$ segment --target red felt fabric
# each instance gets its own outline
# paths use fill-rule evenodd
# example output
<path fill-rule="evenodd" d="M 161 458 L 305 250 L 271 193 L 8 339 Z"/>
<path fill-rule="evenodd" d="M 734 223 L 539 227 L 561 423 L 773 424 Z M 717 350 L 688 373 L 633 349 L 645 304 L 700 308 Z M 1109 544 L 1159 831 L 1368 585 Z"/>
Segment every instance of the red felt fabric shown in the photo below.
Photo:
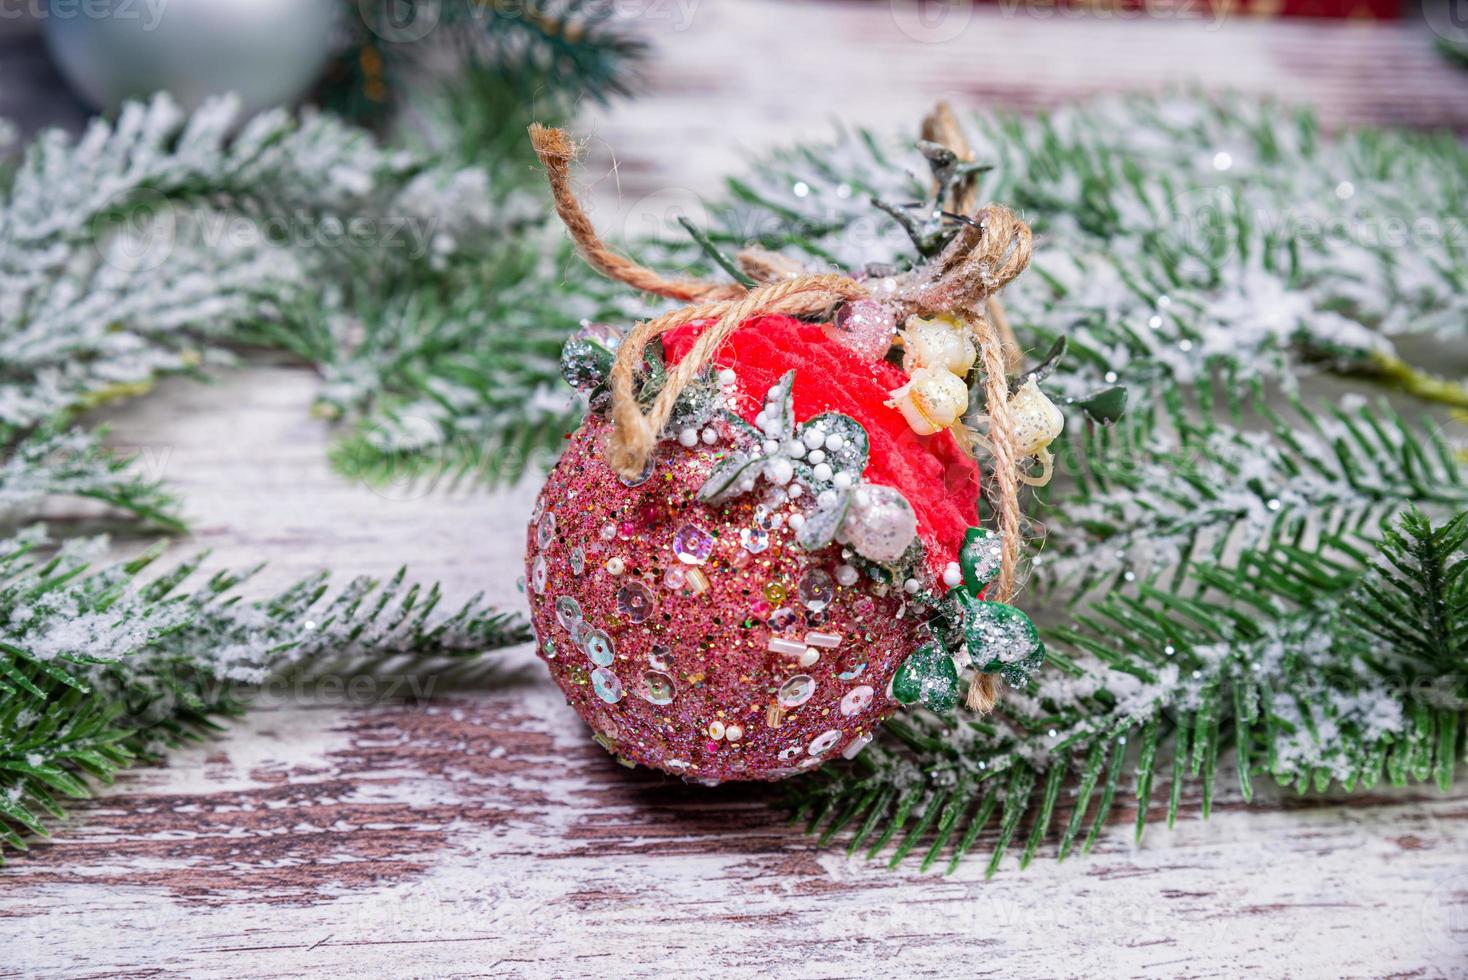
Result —
<path fill-rule="evenodd" d="M 844 413 L 860 422 L 870 440 L 870 457 L 864 479 L 898 489 L 914 507 L 920 536 L 927 548 L 930 568 L 939 575 L 948 562 L 955 561 L 967 528 L 977 523 L 979 470 L 947 431 L 931 436 L 915 435 L 899 411 L 885 405 L 891 391 L 906 383 L 908 377 L 898 368 L 885 362 L 870 362 L 825 336 L 821 326 L 784 316 L 763 316 L 746 322 L 730 336 L 713 360 L 718 366 L 735 370 L 740 395 L 738 412 L 751 423 L 761 406 L 765 394 L 787 370 L 796 369 L 793 393 L 796 420 L 801 422 L 828 410 Z M 665 354 L 670 364 L 680 362 L 707 324 L 692 324 L 663 335 Z"/>

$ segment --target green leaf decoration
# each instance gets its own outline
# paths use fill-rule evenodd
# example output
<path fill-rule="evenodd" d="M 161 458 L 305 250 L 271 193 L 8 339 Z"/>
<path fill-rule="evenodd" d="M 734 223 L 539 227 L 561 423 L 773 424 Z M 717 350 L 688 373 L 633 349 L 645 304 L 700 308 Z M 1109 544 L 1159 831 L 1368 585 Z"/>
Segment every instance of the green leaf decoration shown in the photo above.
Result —
<path fill-rule="evenodd" d="M 700 427 L 715 415 L 721 402 L 720 394 L 709 373 L 705 372 L 683 389 L 676 400 L 664 430 L 675 433 L 689 427 Z"/>
<path fill-rule="evenodd" d="M 577 334 L 565 342 L 560 355 L 560 370 L 562 378 L 572 387 L 584 392 L 589 392 L 605 384 L 609 376 L 615 357 L 614 351 L 594 337 Z"/>
<path fill-rule="evenodd" d="M 1127 389 L 1122 386 L 1113 386 L 1099 391 L 1076 403 L 1091 420 L 1103 425 L 1109 425 L 1119 420 L 1124 413 L 1127 400 Z"/>
<path fill-rule="evenodd" d="M 739 443 L 743 442 L 758 443 L 763 437 L 760 431 L 736 413 L 725 409 L 718 413 L 719 418 L 729 427 L 735 442 Z"/>
<path fill-rule="evenodd" d="M 1034 625 L 1025 613 L 1013 606 L 989 601 L 976 601 L 970 611 L 966 628 L 966 642 L 970 657 L 977 668 L 985 673 L 1000 673 L 1011 686 L 1021 687 L 1027 684 L 1032 673 L 1044 663 L 1045 650 Z"/>
<path fill-rule="evenodd" d="M 744 451 L 735 451 L 717 463 L 710 475 L 698 491 L 698 499 L 704 503 L 719 504 L 729 501 L 743 493 L 742 484 L 746 478 L 758 474 L 764 462 L 763 458 Z"/>
<path fill-rule="evenodd" d="M 943 598 L 932 616 L 928 620 L 929 631 L 944 648 L 951 651 L 959 649 L 964 645 L 966 637 L 966 626 L 974 600 L 965 588 L 955 588 L 950 590 Z"/>
<path fill-rule="evenodd" d="M 908 657 L 898 669 L 893 680 L 893 696 L 901 703 L 909 705 L 920 702 L 931 711 L 942 713 L 951 712 L 956 708 L 959 698 L 959 682 L 957 668 L 949 653 L 936 644 L 926 644 Z"/>
<path fill-rule="evenodd" d="M 643 353 L 644 365 L 643 381 L 637 393 L 637 401 L 645 407 L 651 404 L 661 391 L 666 381 L 667 371 L 661 338 L 655 338 L 645 346 Z"/>
<path fill-rule="evenodd" d="M 1054 341 L 1042 362 L 1035 367 L 1012 379 L 1009 384 L 1009 391 L 1011 395 L 1015 394 L 1022 386 L 1032 380 L 1038 383 L 1049 377 L 1055 371 L 1067 349 L 1068 343 L 1066 336 L 1062 335 Z"/>
<path fill-rule="evenodd" d="M 852 496 L 852 488 L 842 490 L 832 490 L 836 495 L 836 500 L 832 504 L 819 506 L 805 517 L 805 521 L 797 532 L 797 541 L 802 548 L 812 551 L 828 546 L 832 543 L 848 511 Z"/>
<path fill-rule="evenodd" d="M 968 528 L 959 553 L 959 563 L 962 571 L 964 588 L 971 596 L 976 596 L 999 575 L 1002 558 L 1002 544 L 1000 534 L 981 527 Z"/>
<path fill-rule="evenodd" d="M 840 413 L 822 413 L 800 424 L 795 436 L 803 440 L 807 432 L 814 430 L 824 432 L 826 436 L 837 435 L 841 437 L 841 446 L 836 449 L 821 447 L 826 454 L 825 462 L 829 464 L 834 474 L 844 472 L 850 475 L 854 483 L 858 481 L 865 469 L 869 458 L 869 439 L 862 425 L 851 417 Z"/>

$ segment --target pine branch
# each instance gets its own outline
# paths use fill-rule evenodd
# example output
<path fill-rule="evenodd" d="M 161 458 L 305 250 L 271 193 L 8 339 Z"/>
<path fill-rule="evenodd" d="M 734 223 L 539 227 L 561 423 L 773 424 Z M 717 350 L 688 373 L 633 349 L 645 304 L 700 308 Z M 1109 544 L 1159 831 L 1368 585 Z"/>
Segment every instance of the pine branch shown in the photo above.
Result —
<path fill-rule="evenodd" d="M 381 123 L 405 103 L 404 93 L 421 90 L 423 77 L 439 72 L 455 80 L 469 74 L 493 74 L 512 86 L 522 104 L 530 100 L 566 106 L 588 99 L 603 103 L 628 94 L 635 83 L 637 67 L 648 51 L 647 44 L 620 25 L 611 6 L 579 0 L 541 0 L 511 4 L 474 0 L 458 3 L 391 4 L 385 1 L 356 3 L 344 21 L 349 41 L 328 73 L 322 96 L 323 103 L 346 117 L 367 124 Z"/>
<path fill-rule="evenodd" d="M 344 311 L 303 304 L 288 309 L 283 325 L 259 332 L 250 339 L 272 346 L 285 346 L 316 365 L 324 378 L 315 413 L 344 421 L 350 428 L 331 451 L 334 465 L 342 474 L 374 484 L 413 480 L 470 479 L 491 483 L 514 482 L 530 469 L 554 461 L 566 433 L 577 426 L 580 413 L 559 375 L 560 350 L 579 322 L 591 320 L 627 321 L 639 308 L 637 299 L 580 268 L 561 236 L 541 228 L 488 253 L 482 265 L 436 282 L 361 284 L 352 293 L 353 307 Z"/>
<path fill-rule="evenodd" d="M 1141 404 L 1178 384 L 1201 381 L 1222 368 L 1242 382 L 1255 377 L 1290 385 L 1306 366 L 1400 382 L 1393 339 L 1408 334 L 1463 337 L 1468 259 L 1456 238 L 1468 193 L 1468 152 L 1452 137 L 1360 129 L 1325 141 L 1313 116 L 1267 104 L 1184 98 L 1093 101 L 1046 117 L 978 116 L 967 129 L 978 160 L 993 166 L 979 176 L 979 198 L 1004 202 L 1020 211 L 1037 231 L 1032 269 L 1005 292 L 1010 316 L 1028 344 L 1040 351 L 1064 335 L 1071 349 L 1054 382 L 1077 398 L 1119 378 Z M 713 203 L 715 243 L 742 245 L 749 239 L 848 267 L 911 262 L 911 244 L 897 224 L 868 204 L 874 198 L 895 205 L 927 199 L 928 167 L 907 134 L 892 138 L 859 130 L 839 132 L 833 141 L 774 153 L 729 186 L 728 200 Z M 1422 396 L 1461 398 L 1461 386 L 1436 388 L 1419 375 L 1411 387 Z"/>
<path fill-rule="evenodd" d="M 1309 536 L 1370 527 L 1412 505 L 1451 512 L 1468 506 L 1468 474 L 1430 418 L 1413 425 L 1385 403 L 1373 406 L 1358 398 L 1317 411 L 1296 400 L 1290 412 L 1277 411 L 1255 390 L 1250 412 L 1234 394 L 1230 422 L 1215 421 L 1226 398 L 1211 381 L 1187 395 L 1178 391 L 1106 428 L 1076 418 L 1056 448 L 1063 468 L 1076 481 L 1037 510 L 1051 528 L 1038 569 L 1046 585 L 1066 584 L 1078 596 L 1099 585 L 1117 587 L 1157 569 L 1170 569 L 1180 579 L 1190 560 L 1217 561 L 1233 543 L 1255 548 L 1268 541 L 1295 542 Z M 1263 431 L 1242 427 L 1259 421 L 1268 427 Z"/>
<path fill-rule="evenodd" d="M 64 420 L 55 420 L 23 436 L 0 423 L 0 448 L 5 454 L 0 460 L 0 521 L 28 513 L 54 497 L 73 497 L 93 500 L 114 508 L 154 529 L 175 532 L 184 531 L 176 499 L 165 490 L 161 482 L 136 475 L 136 458 L 123 457 L 103 447 L 100 441 L 106 432 L 65 428 Z"/>
<path fill-rule="evenodd" d="M 267 599 L 247 602 L 236 591 L 250 573 L 218 573 L 190 593 L 181 589 L 203 560 L 201 555 L 144 583 L 140 575 L 157 557 L 156 551 L 130 563 L 92 571 L 84 543 L 70 543 L 49 559 L 40 553 L 44 538 L 35 530 L 0 546 L 0 840 L 24 849 L 26 834 L 44 834 L 47 820 L 65 815 L 57 797 L 85 797 L 90 779 L 109 782 L 121 768 L 154 758 L 166 749 L 217 728 L 217 719 L 238 713 L 266 686 L 291 678 L 341 681 L 336 690 L 355 690 L 353 678 L 369 679 L 374 696 L 393 691 L 391 671 L 421 679 L 463 664 L 478 664 L 484 653 L 528 641 L 530 633 L 521 619 L 488 609 L 478 596 L 451 613 L 441 613 L 439 588 L 406 587 L 402 571 L 387 583 L 358 578 L 333 595 L 324 575 L 304 580 Z"/>
<path fill-rule="evenodd" d="M 1159 783 L 1155 772 L 1171 756 L 1167 822 L 1175 820 L 1185 783 L 1201 788 L 1203 816 L 1209 814 L 1220 752 L 1232 745 L 1243 794 L 1252 798 L 1254 777 L 1264 775 L 1299 789 L 1370 788 L 1384 775 L 1396 784 L 1431 778 L 1448 787 L 1460 751 L 1464 701 L 1464 544 L 1468 513 L 1436 529 L 1411 512 L 1386 534 L 1383 549 L 1391 569 L 1364 571 L 1362 542 L 1337 538 L 1312 551 L 1284 544 L 1245 554 L 1233 564 L 1191 567 L 1189 599 L 1155 582 L 1144 583 L 1134 595 L 1115 593 L 1091 605 L 1071 626 L 1050 630 L 1046 638 L 1054 653 L 1050 676 L 1003 699 L 1001 713 L 979 722 L 917 714 L 889 723 L 891 734 L 848 767 L 829 767 L 792 787 L 795 809 L 824 840 L 850 833 L 848 851 L 875 857 L 893 843 L 892 866 L 923 844 L 923 868 L 945 857 L 953 871 L 987 830 L 992 874 L 1021 825 L 1031 829 L 1020 864 L 1026 864 L 1045 840 L 1056 838 L 1059 857 L 1095 843 L 1120 792 L 1135 791 L 1140 839 Z M 1398 631 L 1427 640 L 1428 659 L 1414 662 L 1383 654 L 1382 631 L 1390 649 L 1400 649 Z M 1060 787 L 1079 782 L 1068 814 L 1056 814 Z"/>
<path fill-rule="evenodd" d="M 470 22 L 483 29 L 485 42 L 502 67 L 528 82 L 526 90 L 549 88 L 573 99 L 589 99 L 605 105 L 614 97 L 630 95 L 636 64 L 647 55 L 648 45 L 615 23 L 613 8 L 588 0 L 545 0 L 513 8 L 487 0 L 477 0 L 463 8 Z"/>
<path fill-rule="evenodd" d="M 281 306 L 296 301 L 336 302 L 341 286 L 366 266 L 384 274 L 405 269 L 425 277 L 484 247 L 502 228 L 522 221 L 524 206 L 494 201 L 482 170 L 435 169 L 427 158 L 381 148 L 366 134 L 324 117 L 264 113 L 230 135 L 236 112 L 231 100 L 214 102 L 187 118 L 162 96 L 149 104 L 126 106 L 115 124 L 96 122 L 75 142 L 60 133 L 43 134 L 27 151 L 0 205 L 0 421 L 26 428 L 67 409 L 145 390 L 155 376 L 228 360 L 217 348 L 244 326 L 275 319 Z"/>

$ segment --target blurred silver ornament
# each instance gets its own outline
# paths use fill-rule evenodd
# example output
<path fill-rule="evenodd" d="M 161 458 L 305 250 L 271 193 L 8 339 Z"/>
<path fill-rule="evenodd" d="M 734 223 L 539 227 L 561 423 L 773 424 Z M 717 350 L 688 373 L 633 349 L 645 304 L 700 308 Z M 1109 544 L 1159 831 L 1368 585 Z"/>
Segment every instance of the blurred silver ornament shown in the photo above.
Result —
<path fill-rule="evenodd" d="M 145 97 L 166 90 L 184 107 L 194 109 L 210 96 L 231 92 L 237 94 L 246 113 L 296 101 L 315 83 L 332 51 L 333 36 L 340 5 L 332 0 L 50 0 L 45 34 L 53 59 L 74 90 L 97 109 L 111 112 L 127 99 Z"/>

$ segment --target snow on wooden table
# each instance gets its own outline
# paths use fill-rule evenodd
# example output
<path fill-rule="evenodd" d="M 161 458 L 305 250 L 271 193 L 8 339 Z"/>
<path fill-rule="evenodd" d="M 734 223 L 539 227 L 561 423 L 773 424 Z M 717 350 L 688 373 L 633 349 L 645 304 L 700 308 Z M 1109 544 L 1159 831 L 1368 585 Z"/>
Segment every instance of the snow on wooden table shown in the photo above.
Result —
<path fill-rule="evenodd" d="M 949 878 L 849 859 L 784 824 L 770 788 L 702 788 L 618 766 L 592 741 L 525 648 L 505 653 L 500 671 L 468 688 L 439 685 L 425 705 L 389 691 L 279 690 L 220 738 L 173 755 L 167 767 L 132 771 L 0 875 L 0 975 L 419 976 L 680 974 L 1086 976 L 1451 976 L 1468 974 L 1468 792 L 1392 791 L 1321 801 L 1271 791 L 1245 806 L 1226 773 L 1209 822 L 1189 797 L 1175 832 L 1156 815 L 1143 845 L 1132 843 L 1133 803 L 1122 798 L 1095 852 L 1057 865 L 1047 854 L 1020 874 L 1013 853 L 990 882 L 976 860 Z M 1462 79 L 1435 62 L 1421 31 L 1316 25 L 1054 22 L 1040 25 L 981 9 L 962 35 L 939 44 L 912 39 L 885 5 L 690 4 L 686 25 L 668 3 L 646 98 L 588 119 L 603 173 L 614 148 L 620 168 L 594 184 L 599 220 L 625 225 L 714 190 L 742 154 L 817 128 L 837 113 L 879 125 L 909 125 L 935 97 L 1041 105 L 1082 93 L 1194 79 L 1313 101 L 1331 118 L 1468 124 Z M 141 449 L 143 464 L 186 498 L 196 546 L 214 549 L 210 568 L 271 562 L 257 589 L 323 568 L 387 576 L 406 561 L 417 579 L 443 581 L 451 601 L 483 588 L 505 607 L 521 604 L 515 587 L 532 487 L 494 493 L 401 485 L 375 491 L 333 475 L 324 464 L 330 429 L 307 414 L 315 380 L 294 366 L 254 366 L 206 386 L 179 380 L 112 414 L 115 445 Z"/>

